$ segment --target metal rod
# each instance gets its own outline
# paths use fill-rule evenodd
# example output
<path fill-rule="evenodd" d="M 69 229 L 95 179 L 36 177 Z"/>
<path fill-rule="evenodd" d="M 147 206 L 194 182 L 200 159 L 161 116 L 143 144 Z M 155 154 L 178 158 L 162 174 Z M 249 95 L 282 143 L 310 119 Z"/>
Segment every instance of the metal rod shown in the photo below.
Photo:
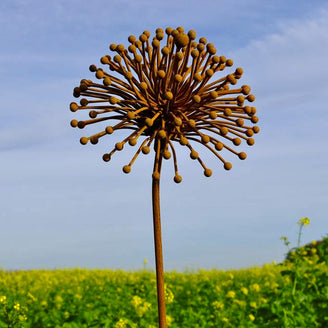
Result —
<path fill-rule="evenodd" d="M 162 243 L 161 229 L 160 212 L 160 194 L 159 190 L 160 184 L 160 180 L 153 177 L 152 182 L 152 194 L 153 216 L 154 237 L 155 251 L 156 271 L 157 289 L 158 311 L 158 316 L 159 328 L 166 328 L 166 316 L 165 301 L 164 278 L 163 260 Z M 160 151 L 157 171 L 160 173 L 161 167 L 162 158 L 162 154 Z"/>

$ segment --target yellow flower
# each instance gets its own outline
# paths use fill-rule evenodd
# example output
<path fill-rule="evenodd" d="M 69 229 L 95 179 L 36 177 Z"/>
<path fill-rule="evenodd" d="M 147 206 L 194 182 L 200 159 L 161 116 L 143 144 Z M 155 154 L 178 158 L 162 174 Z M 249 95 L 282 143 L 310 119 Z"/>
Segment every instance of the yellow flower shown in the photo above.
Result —
<path fill-rule="evenodd" d="M 226 295 L 226 297 L 230 298 L 234 298 L 236 295 L 237 294 L 233 291 L 229 291 Z"/>
<path fill-rule="evenodd" d="M 248 293 L 248 289 L 244 287 L 242 287 L 241 290 L 244 295 L 247 295 Z"/>
<path fill-rule="evenodd" d="M 44 301 L 41 302 L 41 306 L 45 307 L 49 304 L 46 303 L 48 302 L 44 300 Z"/>
<path fill-rule="evenodd" d="M 170 326 L 172 324 L 173 320 L 173 318 L 169 317 L 171 316 L 166 315 L 166 322 L 167 326 Z"/>
<path fill-rule="evenodd" d="M 58 294 L 55 298 L 55 302 L 62 303 L 63 302 L 63 298 L 59 295 Z"/>
<path fill-rule="evenodd" d="M 304 226 L 302 225 L 309 226 L 310 222 L 310 219 L 306 217 L 303 217 L 296 223 L 300 226 Z"/>
<path fill-rule="evenodd" d="M 143 262 L 145 264 L 149 263 L 148 262 L 148 259 L 144 259 Z"/>
<path fill-rule="evenodd" d="M 14 308 L 14 309 L 18 311 L 19 309 L 20 311 L 20 304 L 19 303 L 15 303 Z"/>
<path fill-rule="evenodd" d="M 251 303 L 250 301 L 250 307 L 256 308 L 257 306 L 256 302 L 252 301 Z"/>
<path fill-rule="evenodd" d="M 218 285 L 216 285 L 215 289 L 217 293 L 220 293 L 221 291 L 221 287 Z"/>
<path fill-rule="evenodd" d="M 82 298 L 82 295 L 78 294 L 75 294 L 74 297 L 79 300 L 83 299 Z"/>
<path fill-rule="evenodd" d="M 229 322 L 229 319 L 225 317 L 224 318 L 223 316 L 222 321 L 226 323 Z"/>
<path fill-rule="evenodd" d="M 249 318 L 252 322 L 253 321 L 255 320 L 255 316 L 251 314 L 250 313 Z"/>
<path fill-rule="evenodd" d="M 223 309 L 224 307 L 224 303 L 223 303 L 219 301 L 214 301 L 212 304 L 212 306 L 216 309 Z"/>
<path fill-rule="evenodd" d="M 114 328 L 126 328 L 128 323 L 129 322 L 125 319 L 121 319 L 115 324 Z"/>
<path fill-rule="evenodd" d="M 256 292 L 260 291 L 260 286 L 256 283 L 252 285 L 251 284 L 250 288 L 252 291 L 256 291 Z"/>
<path fill-rule="evenodd" d="M 168 304 L 172 303 L 174 299 L 174 295 L 172 291 L 168 288 L 165 285 L 165 300 L 167 304 Z"/>
<path fill-rule="evenodd" d="M 151 307 L 151 304 L 147 302 L 146 303 L 145 301 L 143 305 L 138 307 L 137 309 L 136 307 L 136 312 L 139 317 L 142 317 L 147 310 Z"/>
<path fill-rule="evenodd" d="M 143 300 L 138 296 L 133 296 L 133 300 L 132 298 L 131 303 L 134 307 L 137 307 L 142 304 Z"/>
<path fill-rule="evenodd" d="M 6 296 L 0 296 L 0 303 L 5 303 L 6 300 Z"/>

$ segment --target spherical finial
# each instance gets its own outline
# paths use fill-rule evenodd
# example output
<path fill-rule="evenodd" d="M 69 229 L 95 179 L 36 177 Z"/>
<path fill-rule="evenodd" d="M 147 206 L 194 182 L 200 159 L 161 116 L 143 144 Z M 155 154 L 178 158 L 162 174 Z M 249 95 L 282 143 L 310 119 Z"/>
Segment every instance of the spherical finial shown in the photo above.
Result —
<path fill-rule="evenodd" d="M 109 102 L 113 105 L 118 103 L 119 101 L 120 100 L 113 96 L 109 98 Z"/>
<path fill-rule="evenodd" d="M 95 145 L 96 144 L 99 142 L 99 137 L 98 139 L 95 135 L 94 137 L 91 137 L 90 140 L 91 144 Z"/>
<path fill-rule="evenodd" d="M 131 120 L 135 118 L 135 113 L 130 111 L 128 112 L 127 113 L 127 117 L 130 121 Z"/>
<path fill-rule="evenodd" d="M 252 138 L 248 138 L 247 140 L 247 144 L 251 146 L 255 144 L 255 140 Z"/>
<path fill-rule="evenodd" d="M 253 129 L 254 133 L 259 133 L 260 129 L 258 126 L 255 126 L 251 129 Z"/>
<path fill-rule="evenodd" d="M 109 64 L 110 62 L 108 57 L 107 56 L 103 56 L 102 58 L 101 56 L 100 62 L 103 64 Z"/>
<path fill-rule="evenodd" d="M 238 155 L 238 156 L 241 160 L 245 160 L 247 156 L 245 152 L 240 152 Z"/>
<path fill-rule="evenodd" d="M 232 168 L 232 164 L 229 162 L 225 162 L 224 165 L 224 169 L 226 170 L 230 170 Z"/>
<path fill-rule="evenodd" d="M 150 148 L 148 146 L 144 146 L 143 148 L 142 146 L 142 153 L 144 154 L 148 154 L 150 152 Z"/>
<path fill-rule="evenodd" d="M 232 59 L 227 59 L 225 62 L 226 66 L 229 67 L 233 66 L 233 62 L 234 63 Z"/>
<path fill-rule="evenodd" d="M 70 125 L 75 128 L 76 127 L 78 126 L 78 121 L 74 119 L 72 121 L 71 119 Z"/>
<path fill-rule="evenodd" d="M 104 154 L 102 158 L 103 160 L 103 161 L 107 162 L 110 161 L 111 157 L 110 154 L 106 154 L 108 153 Z"/>
<path fill-rule="evenodd" d="M 117 142 L 115 145 L 115 149 L 119 151 L 121 151 L 123 148 L 124 144 L 121 142 Z"/>
<path fill-rule="evenodd" d="M 70 109 L 73 113 L 74 112 L 78 110 L 78 105 L 74 102 L 73 101 L 70 105 Z"/>
<path fill-rule="evenodd" d="M 177 173 L 174 177 L 174 182 L 177 183 L 181 183 L 182 179 L 183 178 L 179 175 Z"/>
<path fill-rule="evenodd" d="M 123 172 L 127 174 L 131 172 L 131 166 L 127 165 L 126 165 L 124 166 L 123 167 Z"/>
<path fill-rule="evenodd" d="M 188 122 L 188 124 L 191 128 L 195 128 L 196 126 L 196 121 L 192 119 L 191 118 Z"/>
<path fill-rule="evenodd" d="M 177 117 L 174 119 L 174 124 L 177 126 L 181 126 L 182 125 L 182 121 L 181 118 Z"/>
<path fill-rule="evenodd" d="M 210 177 L 212 174 L 212 170 L 208 168 L 207 167 L 204 171 L 204 175 L 207 177 Z"/>
<path fill-rule="evenodd" d="M 115 44 L 110 44 L 110 47 L 109 47 L 111 51 L 115 51 L 117 47 L 117 45 Z"/>
<path fill-rule="evenodd" d="M 201 102 L 201 97 L 198 95 L 194 95 L 192 98 L 194 102 L 199 103 Z"/>
<path fill-rule="evenodd" d="M 250 102 L 256 101 L 255 100 L 255 96 L 252 94 L 249 95 L 245 98 Z"/>
<path fill-rule="evenodd" d="M 154 39 L 152 42 L 152 46 L 155 48 L 159 48 L 160 47 L 160 43 L 158 39 L 159 38 Z"/>
<path fill-rule="evenodd" d="M 208 135 L 204 135 L 204 133 L 201 137 L 202 142 L 206 144 L 209 142 L 210 142 L 210 137 Z"/>
<path fill-rule="evenodd" d="M 113 129 L 111 126 L 107 126 L 105 130 L 107 134 L 112 134 L 114 130 Z"/>
<path fill-rule="evenodd" d="M 173 99 L 173 93 L 169 91 L 166 91 L 164 95 L 164 99 L 169 100 Z"/>
<path fill-rule="evenodd" d="M 170 35 L 172 33 L 173 29 L 174 28 L 168 27 L 165 29 L 166 34 Z"/>
<path fill-rule="evenodd" d="M 174 79 L 176 82 L 180 83 L 182 81 L 183 77 L 179 74 L 175 74 Z"/>
<path fill-rule="evenodd" d="M 134 43 L 136 41 L 136 37 L 134 35 L 130 35 L 128 38 L 128 40 L 130 43 Z"/>
<path fill-rule="evenodd" d="M 89 139 L 85 137 L 81 137 L 83 138 L 80 138 L 80 142 L 82 145 L 86 145 L 88 143 Z"/>
<path fill-rule="evenodd" d="M 159 70 L 157 73 L 159 78 L 164 79 L 165 75 L 166 75 L 164 70 Z"/>
<path fill-rule="evenodd" d="M 163 156 L 166 160 L 167 160 L 171 158 L 171 153 L 167 150 L 165 150 Z"/>
<path fill-rule="evenodd" d="M 116 50 L 118 53 L 122 53 L 125 49 L 124 45 L 123 44 L 119 44 L 116 48 Z"/>
<path fill-rule="evenodd" d="M 166 135 L 166 131 L 162 129 L 162 131 L 161 129 L 158 133 L 159 138 L 164 139 L 165 139 L 167 134 Z"/>
<path fill-rule="evenodd" d="M 192 40 L 196 39 L 196 32 L 194 30 L 190 30 L 188 33 L 189 38 Z"/>
<path fill-rule="evenodd" d="M 194 160 L 198 159 L 198 153 L 194 150 L 193 149 L 190 153 L 190 158 Z"/>
<path fill-rule="evenodd" d="M 161 52 L 163 56 L 165 56 L 169 55 L 170 51 L 170 49 L 169 48 L 165 46 L 165 47 L 162 48 Z"/>
<path fill-rule="evenodd" d="M 244 85 L 240 88 L 242 89 L 242 93 L 245 95 L 248 95 L 250 93 L 251 89 L 248 85 Z"/>
<path fill-rule="evenodd" d="M 224 146 L 223 143 L 219 142 L 218 141 L 215 145 L 215 149 L 219 151 L 221 151 L 222 150 Z"/>
<path fill-rule="evenodd" d="M 180 137 L 180 141 L 179 141 L 181 145 L 187 145 L 188 143 L 188 139 L 186 137 L 182 136 Z"/>
<path fill-rule="evenodd" d="M 189 42 L 189 36 L 187 34 L 181 33 L 179 33 L 174 36 L 175 43 L 179 49 L 180 48 L 185 47 Z"/>

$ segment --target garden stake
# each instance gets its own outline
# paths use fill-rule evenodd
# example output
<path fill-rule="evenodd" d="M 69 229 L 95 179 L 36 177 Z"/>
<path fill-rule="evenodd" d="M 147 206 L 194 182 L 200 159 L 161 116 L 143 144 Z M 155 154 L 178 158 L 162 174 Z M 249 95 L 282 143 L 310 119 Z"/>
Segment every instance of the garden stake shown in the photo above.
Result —
<path fill-rule="evenodd" d="M 110 50 L 116 53 L 113 58 L 109 55 L 101 57 L 101 64 L 109 66 L 109 72 L 93 65 L 88 68 L 94 73 L 99 83 L 86 79 L 81 80 L 79 86 L 74 88 L 73 95 L 77 98 L 82 97 L 79 104 L 73 101 L 70 105 L 70 111 L 89 110 L 90 119 L 78 121 L 73 119 L 70 124 L 81 129 L 88 125 L 96 123 L 103 124 L 102 130 L 98 133 L 80 139 L 81 144 L 97 144 L 102 137 L 123 129 L 132 131 L 125 139 L 116 143 L 113 149 L 103 155 L 103 161 L 108 162 L 115 153 L 122 150 L 127 143 L 131 146 L 135 146 L 143 135 L 143 140 L 129 163 L 123 167 L 123 173 L 129 173 L 133 164 L 141 152 L 147 155 L 150 151 L 150 145 L 154 145 L 155 157 L 152 178 L 152 200 L 159 323 L 159 328 L 166 328 L 165 296 L 160 213 L 160 198 L 159 193 L 162 158 L 168 160 L 173 156 L 174 172 L 174 182 L 179 183 L 183 180 L 178 171 L 177 158 L 173 142 L 177 142 L 189 149 L 191 159 L 197 160 L 204 170 L 204 175 L 209 178 L 213 173 L 201 159 L 193 144 L 206 146 L 222 163 L 226 170 L 232 169 L 232 164 L 224 159 L 220 152 L 228 151 L 238 156 L 242 160 L 246 159 L 246 153 L 237 151 L 230 147 L 228 143 L 238 146 L 244 141 L 251 147 L 254 143 L 253 135 L 259 132 L 259 127 L 252 123 L 257 123 L 256 108 L 244 104 L 245 100 L 252 103 L 256 97 L 250 93 L 250 86 L 244 85 L 235 89 L 229 87 L 237 84 L 243 73 L 243 68 L 236 68 L 235 71 L 215 80 L 214 74 L 234 65 L 233 61 L 223 56 L 216 56 L 216 48 L 203 37 L 196 43 L 196 33 L 192 29 L 186 34 L 182 27 L 172 28 L 168 27 L 165 31 L 167 36 L 165 45 L 161 48 L 161 42 L 164 38 L 164 30 L 160 28 L 156 29 L 156 36 L 150 41 L 150 31 L 145 31 L 137 38 L 132 35 L 127 38 L 130 44 L 127 50 L 122 44 L 110 44 Z"/>

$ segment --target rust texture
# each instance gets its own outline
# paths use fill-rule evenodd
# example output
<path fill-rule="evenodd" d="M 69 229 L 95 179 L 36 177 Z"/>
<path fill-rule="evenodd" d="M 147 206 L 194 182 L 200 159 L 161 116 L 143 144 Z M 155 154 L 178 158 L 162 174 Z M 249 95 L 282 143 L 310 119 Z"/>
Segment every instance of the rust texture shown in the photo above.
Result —
<path fill-rule="evenodd" d="M 232 169 L 232 164 L 224 159 L 224 152 L 231 152 L 242 160 L 246 159 L 246 153 L 235 149 L 244 142 L 250 146 L 254 145 L 253 135 L 259 132 L 255 107 L 248 105 L 256 99 L 248 85 L 234 87 L 243 74 L 243 69 L 239 67 L 226 74 L 221 73 L 226 69 L 233 66 L 233 60 L 216 54 L 216 48 L 203 37 L 196 41 L 196 31 L 190 30 L 187 34 L 182 27 L 164 29 L 158 28 L 153 39 L 149 31 L 144 31 L 138 38 L 132 35 L 128 37 L 129 45 L 127 50 L 123 44 L 111 44 L 109 48 L 115 54 L 102 56 L 100 61 L 106 68 L 102 68 L 92 65 L 88 68 L 94 73 L 97 81 L 83 79 L 73 92 L 74 97 L 80 98 L 79 104 L 73 101 L 70 105 L 70 111 L 89 111 L 89 119 L 83 120 L 72 119 L 70 125 L 82 129 L 89 125 L 96 124 L 103 127 L 98 133 L 80 139 L 81 144 L 97 144 L 99 140 L 120 130 L 127 130 L 127 136 L 119 142 L 108 152 L 103 155 L 103 160 L 108 162 L 116 152 L 122 151 L 126 144 L 137 146 L 137 150 L 129 163 L 123 167 L 123 172 L 128 174 L 140 153 L 149 154 L 153 145 L 155 155 L 154 166 L 152 175 L 153 183 L 152 191 L 157 282 L 159 314 L 159 328 L 166 328 L 165 315 L 163 264 L 159 198 L 159 184 L 162 159 L 168 160 L 172 158 L 174 166 L 174 182 L 179 183 L 183 180 L 179 173 L 175 147 L 176 143 L 188 148 L 191 159 L 197 161 L 202 167 L 205 176 L 210 177 L 212 172 L 201 159 L 197 150 L 197 146 L 203 146 L 215 155 L 227 170 Z"/>

